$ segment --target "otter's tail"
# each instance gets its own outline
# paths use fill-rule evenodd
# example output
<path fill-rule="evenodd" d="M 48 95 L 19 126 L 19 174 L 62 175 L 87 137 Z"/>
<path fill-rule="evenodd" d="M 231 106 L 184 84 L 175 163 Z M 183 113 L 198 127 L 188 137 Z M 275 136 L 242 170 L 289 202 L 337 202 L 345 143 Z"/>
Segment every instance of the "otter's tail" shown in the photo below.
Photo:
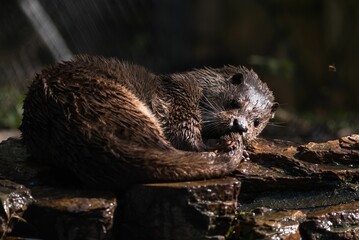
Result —
<path fill-rule="evenodd" d="M 174 149 L 170 149 L 164 150 L 156 148 L 147 148 L 123 142 L 121 143 L 117 142 L 116 146 L 125 146 L 129 144 L 130 148 L 113 149 L 113 151 L 104 152 L 99 155 L 89 152 L 89 149 L 83 149 L 81 156 L 77 156 L 84 161 L 81 163 L 78 158 L 72 166 L 72 170 L 81 178 L 83 182 L 97 188 L 123 189 L 133 184 L 138 183 L 170 182 L 179 181 L 200 180 L 224 176 L 234 171 L 241 161 L 243 148 L 241 138 L 234 145 L 231 151 L 225 152 L 187 152 Z"/>

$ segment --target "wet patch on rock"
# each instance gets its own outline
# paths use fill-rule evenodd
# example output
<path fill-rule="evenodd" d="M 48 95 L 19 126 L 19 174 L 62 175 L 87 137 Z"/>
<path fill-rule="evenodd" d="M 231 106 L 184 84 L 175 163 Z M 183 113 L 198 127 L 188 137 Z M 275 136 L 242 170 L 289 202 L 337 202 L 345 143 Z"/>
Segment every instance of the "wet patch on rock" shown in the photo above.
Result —
<path fill-rule="evenodd" d="M 289 239 L 300 239 L 300 230 L 299 232 L 300 223 L 305 217 L 304 213 L 298 210 L 282 211 L 274 211 L 271 209 L 263 208 L 263 207 L 248 211 L 244 211 L 240 212 L 236 220 L 234 225 L 229 230 L 226 236 L 228 240 L 229 239 Z"/>
<path fill-rule="evenodd" d="M 349 202 L 351 203 L 342 204 L 334 206 L 330 206 L 322 209 L 315 209 L 308 211 L 306 220 L 300 225 L 300 231 L 303 238 L 304 239 L 308 238 L 313 239 L 357 239 L 359 235 L 359 201 Z"/>
<path fill-rule="evenodd" d="M 4 237 L 6 234 L 11 232 L 16 224 L 21 221 L 25 221 L 22 215 L 27 210 L 28 206 L 32 204 L 34 200 L 29 189 L 22 185 L 13 182 L 8 180 L 0 180 L 0 238 Z"/>

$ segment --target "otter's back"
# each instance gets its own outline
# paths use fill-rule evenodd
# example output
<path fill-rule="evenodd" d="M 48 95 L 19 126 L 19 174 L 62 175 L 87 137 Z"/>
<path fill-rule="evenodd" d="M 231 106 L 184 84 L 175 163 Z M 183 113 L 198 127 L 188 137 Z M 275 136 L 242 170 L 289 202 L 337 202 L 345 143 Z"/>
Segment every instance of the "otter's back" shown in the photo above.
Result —
<path fill-rule="evenodd" d="M 58 64 L 42 71 L 42 73 L 36 76 L 30 87 L 24 102 L 24 111 L 21 129 L 25 143 L 31 154 L 36 160 L 62 166 L 79 165 L 78 159 L 93 158 L 119 154 L 121 149 L 113 149 L 117 140 L 123 139 L 131 143 L 158 148 L 166 148 L 167 143 L 164 139 L 160 125 L 152 114 L 150 108 L 145 99 L 156 87 L 152 80 L 153 76 L 140 67 L 134 66 L 111 59 L 96 58 L 83 56 L 77 58 L 73 61 Z M 146 134 L 139 136 L 134 135 L 135 132 L 143 132 L 146 123 Z M 136 124 L 136 119 L 141 119 L 141 124 Z M 109 158 L 116 158 L 116 156 L 109 156 Z M 137 94 L 142 91 L 142 95 Z"/>

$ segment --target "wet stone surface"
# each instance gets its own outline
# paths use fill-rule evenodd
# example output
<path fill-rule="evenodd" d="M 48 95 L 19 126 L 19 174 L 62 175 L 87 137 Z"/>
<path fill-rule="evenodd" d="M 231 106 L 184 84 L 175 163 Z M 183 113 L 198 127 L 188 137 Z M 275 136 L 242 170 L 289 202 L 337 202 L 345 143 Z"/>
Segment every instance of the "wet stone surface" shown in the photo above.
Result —
<path fill-rule="evenodd" d="M 116 199 L 113 193 L 81 190 L 68 190 L 43 187 L 36 187 L 32 189 L 32 193 L 37 202 L 29 206 L 28 210 L 24 213 L 23 218 L 26 219 L 26 223 L 18 224 L 11 235 L 17 236 L 30 237 L 44 239 L 109 239 L 112 235 L 113 218 L 116 205 Z"/>
<path fill-rule="evenodd" d="M 0 236 L 4 235 L 12 231 L 14 226 L 20 221 L 24 220 L 23 219 L 22 214 L 27 210 L 28 206 L 32 204 L 34 200 L 29 189 L 22 185 L 13 182 L 8 180 L 0 180 Z"/>
<path fill-rule="evenodd" d="M 300 228 L 303 238 L 320 239 L 359 239 L 359 201 L 349 203 L 332 206 L 327 207 L 322 209 L 315 209 L 308 211 L 306 220 L 301 224 Z"/>
<path fill-rule="evenodd" d="M 249 149 L 251 161 L 242 164 L 234 175 L 243 183 L 239 197 L 239 213 L 227 236 L 231 239 L 243 238 L 248 239 L 357 239 L 359 222 L 357 217 L 359 193 L 358 188 L 358 177 L 359 169 L 355 167 L 359 161 L 358 143 L 359 139 L 358 134 L 323 143 L 309 143 L 305 145 L 297 146 L 287 142 L 279 141 L 267 141 L 260 139 L 253 143 Z"/>
<path fill-rule="evenodd" d="M 352 135 L 350 136 L 344 137 L 338 140 L 329 141 L 324 143 L 313 143 L 313 142 L 303 145 L 298 148 L 299 150 L 298 157 L 303 160 L 316 163 L 327 163 L 331 164 L 342 165 L 352 167 L 359 167 L 359 135 Z"/>
<path fill-rule="evenodd" d="M 0 179 L 11 180 L 14 187 L 3 190 L 1 217 L 2 231 L 16 237 L 30 237 L 40 239 L 267 239 L 357 239 L 359 235 L 359 167 L 359 135 L 352 135 L 343 138 L 322 143 L 310 143 L 299 146 L 287 141 L 258 139 L 248 147 L 251 160 L 243 162 L 231 176 L 221 179 L 215 179 L 204 181 L 135 185 L 126 192 L 116 193 L 87 190 L 78 183 L 75 176 L 71 176 L 61 170 L 30 164 L 21 141 L 15 139 L 0 143 Z M 10 192 L 18 192 L 27 200 L 18 208 L 4 208 L 4 199 L 8 198 Z M 7 213 L 14 212 L 24 220 L 9 222 L 13 215 Z"/>
<path fill-rule="evenodd" d="M 118 211 L 120 215 L 117 227 L 120 239 L 204 239 L 213 238 L 226 232 L 235 216 L 237 207 L 237 199 L 240 188 L 240 184 L 235 178 L 225 178 L 205 181 L 186 182 L 161 184 L 148 184 L 136 186 L 127 193 L 123 202 Z"/>
<path fill-rule="evenodd" d="M 244 211 L 240 212 L 237 219 L 235 223 L 232 227 L 227 234 L 227 239 L 300 239 L 300 235 L 299 230 L 300 222 L 305 218 L 305 214 L 298 210 L 278 211 L 274 211 L 271 209 L 261 207 L 250 211 Z"/>

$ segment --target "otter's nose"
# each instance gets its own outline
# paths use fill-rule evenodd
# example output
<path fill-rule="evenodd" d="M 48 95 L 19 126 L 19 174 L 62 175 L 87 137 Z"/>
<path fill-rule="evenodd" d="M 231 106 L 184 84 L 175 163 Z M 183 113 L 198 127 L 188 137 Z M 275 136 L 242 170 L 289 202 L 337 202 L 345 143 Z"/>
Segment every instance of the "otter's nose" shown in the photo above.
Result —
<path fill-rule="evenodd" d="M 248 131 L 248 129 L 247 125 L 239 122 L 238 119 L 234 119 L 233 122 L 233 127 L 232 127 L 234 132 L 236 132 L 242 134 Z"/>

